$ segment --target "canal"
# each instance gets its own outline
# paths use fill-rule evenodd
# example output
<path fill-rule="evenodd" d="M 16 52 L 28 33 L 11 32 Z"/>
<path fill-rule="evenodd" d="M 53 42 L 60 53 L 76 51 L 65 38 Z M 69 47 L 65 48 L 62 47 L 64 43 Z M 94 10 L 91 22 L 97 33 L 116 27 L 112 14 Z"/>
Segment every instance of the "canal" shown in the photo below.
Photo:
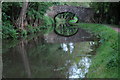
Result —
<path fill-rule="evenodd" d="M 95 54 L 95 47 L 97 43 L 98 42 L 94 40 L 92 41 L 83 41 L 85 40 L 79 41 L 76 37 L 77 41 L 73 40 L 64 38 L 60 39 L 56 39 L 60 37 L 54 37 L 57 41 L 51 41 L 53 37 L 51 37 L 50 38 L 51 34 L 45 35 L 38 35 L 37 33 L 37 35 L 31 38 L 30 36 L 28 39 L 14 40 L 3 40 L 3 55 L 2 53 L 3 59 L 3 77 L 8 78 L 85 78 L 85 77 L 89 70 L 89 68 L 91 65 L 91 59 Z M 54 36 L 53 34 L 52 36 Z"/>

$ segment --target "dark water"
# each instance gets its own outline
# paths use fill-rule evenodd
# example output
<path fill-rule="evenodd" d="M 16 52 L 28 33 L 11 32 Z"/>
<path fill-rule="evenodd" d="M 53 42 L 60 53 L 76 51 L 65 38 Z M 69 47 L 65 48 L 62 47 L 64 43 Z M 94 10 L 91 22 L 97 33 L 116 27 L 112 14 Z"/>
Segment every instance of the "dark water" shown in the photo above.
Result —
<path fill-rule="evenodd" d="M 44 38 L 43 36 L 36 36 L 35 38 L 15 41 L 4 41 L 3 44 L 3 55 L 2 53 L 3 59 L 3 77 L 12 78 L 25 78 L 29 77 L 34 78 L 84 78 L 88 71 L 91 64 L 91 58 L 94 52 L 94 47 L 96 43 L 96 42 L 91 41 L 77 42 L 70 42 L 70 41 L 66 43 L 60 41 L 60 43 L 47 43 Z"/>

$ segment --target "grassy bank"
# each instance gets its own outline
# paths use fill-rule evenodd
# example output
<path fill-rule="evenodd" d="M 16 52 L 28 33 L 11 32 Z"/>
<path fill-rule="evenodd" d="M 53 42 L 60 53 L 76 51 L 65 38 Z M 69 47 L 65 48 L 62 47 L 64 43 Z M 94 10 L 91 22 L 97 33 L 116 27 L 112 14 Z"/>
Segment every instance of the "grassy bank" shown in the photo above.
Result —
<path fill-rule="evenodd" d="M 95 34 L 101 39 L 100 42 L 101 43 L 99 47 L 98 49 L 97 47 L 96 54 L 92 59 L 92 64 L 90 68 L 89 73 L 87 75 L 88 78 L 116 78 L 120 77 L 118 71 L 120 70 L 118 70 L 120 67 L 118 64 L 119 61 L 120 63 L 120 59 L 118 57 L 119 50 L 118 49 L 118 33 L 111 28 L 107 26 L 99 24 L 87 24 L 81 23 L 83 24 L 78 24 L 80 28 L 86 29 L 86 30 L 90 31 Z"/>

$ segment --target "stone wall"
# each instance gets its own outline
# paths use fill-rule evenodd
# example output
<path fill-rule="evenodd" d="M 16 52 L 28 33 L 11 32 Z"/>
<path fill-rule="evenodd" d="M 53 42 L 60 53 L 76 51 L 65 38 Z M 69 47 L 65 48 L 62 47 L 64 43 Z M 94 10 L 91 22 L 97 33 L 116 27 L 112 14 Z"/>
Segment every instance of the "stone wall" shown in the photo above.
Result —
<path fill-rule="evenodd" d="M 46 15 L 51 16 L 53 19 L 55 16 L 56 15 L 63 12 L 70 12 L 74 14 L 79 18 L 79 22 L 91 22 L 94 14 L 94 11 L 90 8 L 80 7 L 74 6 L 62 5 L 58 5 L 60 6 L 55 6 L 49 7 L 49 10 L 47 10 Z"/>

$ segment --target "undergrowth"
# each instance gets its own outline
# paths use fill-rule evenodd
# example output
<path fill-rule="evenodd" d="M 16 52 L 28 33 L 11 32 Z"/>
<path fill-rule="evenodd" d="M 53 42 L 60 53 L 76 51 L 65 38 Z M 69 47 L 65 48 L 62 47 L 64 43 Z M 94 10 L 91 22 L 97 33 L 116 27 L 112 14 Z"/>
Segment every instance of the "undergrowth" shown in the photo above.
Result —
<path fill-rule="evenodd" d="M 3 23 L 2 30 L 2 38 L 5 39 L 15 39 L 27 37 L 28 35 L 33 34 L 39 32 L 47 34 L 53 30 L 53 25 L 54 21 L 51 17 L 45 16 L 43 18 L 44 24 L 43 24 L 40 26 L 36 26 L 36 27 L 29 25 L 25 26 L 24 29 L 15 28 L 13 25 L 14 24 L 12 24 L 8 21 Z"/>

